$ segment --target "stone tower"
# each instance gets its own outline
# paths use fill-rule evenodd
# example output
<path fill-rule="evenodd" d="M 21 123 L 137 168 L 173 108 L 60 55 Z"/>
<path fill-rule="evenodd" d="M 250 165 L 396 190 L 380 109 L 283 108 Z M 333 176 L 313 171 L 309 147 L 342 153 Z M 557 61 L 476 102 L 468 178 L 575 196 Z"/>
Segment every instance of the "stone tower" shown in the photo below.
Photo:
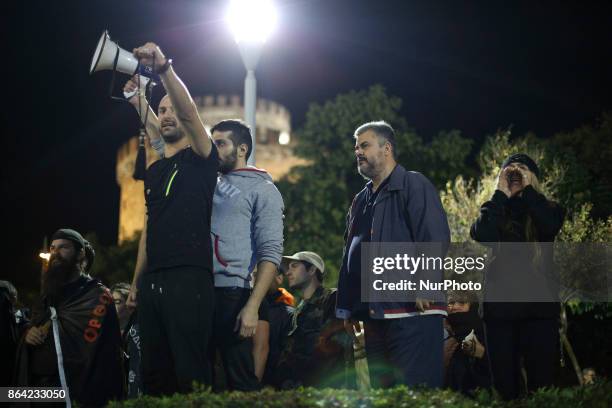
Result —
<path fill-rule="evenodd" d="M 263 99 L 259 99 L 257 103 L 256 118 L 257 127 L 256 132 L 256 166 L 267 170 L 276 181 L 287 173 L 291 167 L 307 162 L 294 156 L 292 150 L 290 114 L 286 108 L 274 102 Z M 138 146 L 138 139 L 135 135 L 117 151 L 116 177 L 120 190 L 120 199 L 118 243 L 131 238 L 143 228 L 145 203 L 142 181 L 136 181 L 132 177 Z M 244 112 L 240 96 L 217 95 L 194 98 L 205 126 L 209 130 L 216 123 L 224 119 L 243 118 Z M 147 158 L 150 164 L 156 154 L 147 142 Z"/>

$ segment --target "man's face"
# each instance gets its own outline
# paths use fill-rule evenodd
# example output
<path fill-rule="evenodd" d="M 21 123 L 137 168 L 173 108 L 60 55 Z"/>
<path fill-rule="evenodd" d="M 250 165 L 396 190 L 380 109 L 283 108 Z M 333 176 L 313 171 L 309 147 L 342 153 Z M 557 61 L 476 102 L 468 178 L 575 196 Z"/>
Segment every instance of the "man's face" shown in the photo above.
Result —
<path fill-rule="evenodd" d="M 77 253 L 75 245 L 72 241 L 65 239 L 57 239 L 51 242 L 50 250 L 49 267 L 55 263 L 70 261 L 77 256 Z"/>
<path fill-rule="evenodd" d="M 158 109 L 158 116 L 160 128 L 160 134 L 166 143 L 171 144 L 178 142 L 183 136 L 183 132 L 179 125 L 178 119 L 177 119 L 169 97 L 165 95 L 160 102 Z"/>
<path fill-rule="evenodd" d="M 126 305 L 126 302 L 123 295 L 120 292 L 116 291 L 112 293 L 120 324 L 121 329 L 123 330 L 129 318 L 130 312 Z"/>
<path fill-rule="evenodd" d="M 288 284 L 291 289 L 299 289 L 305 287 L 310 282 L 311 276 L 308 272 L 305 265 L 302 262 L 293 260 L 288 265 L 285 274 Z"/>
<path fill-rule="evenodd" d="M 237 161 L 238 149 L 234 144 L 230 137 L 232 132 L 230 131 L 219 131 L 215 130 L 212 135 L 213 140 L 217 148 L 219 157 L 219 171 L 224 174 L 226 174 L 233 170 L 237 167 Z"/>
<path fill-rule="evenodd" d="M 368 179 L 371 179 L 381 172 L 384 166 L 386 158 L 386 150 L 389 149 L 386 143 L 380 146 L 379 138 L 377 136 L 372 130 L 368 130 L 357 137 L 355 147 L 355 154 L 357 161 L 357 166 L 359 174 Z"/>
<path fill-rule="evenodd" d="M 43 272 L 42 279 L 42 293 L 50 298 L 54 298 L 59 295 L 61 287 L 72 279 L 78 272 L 78 265 L 81 260 L 80 253 L 72 241 L 64 239 L 57 239 L 52 241 L 50 248 L 50 257 L 47 270 Z"/>

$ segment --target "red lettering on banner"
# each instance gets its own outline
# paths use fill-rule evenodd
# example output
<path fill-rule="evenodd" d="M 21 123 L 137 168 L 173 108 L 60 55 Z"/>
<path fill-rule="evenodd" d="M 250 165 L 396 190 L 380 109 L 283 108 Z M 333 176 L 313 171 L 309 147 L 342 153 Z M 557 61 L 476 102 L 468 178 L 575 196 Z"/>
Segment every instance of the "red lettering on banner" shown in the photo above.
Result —
<path fill-rule="evenodd" d="M 98 316 L 100 317 L 105 315 L 106 311 L 106 307 L 103 305 L 98 305 L 93 311 L 93 315 Z"/>
<path fill-rule="evenodd" d="M 107 309 L 107 305 L 111 304 L 113 300 L 107 289 L 98 297 L 99 303 L 92 311 L 92 316 L 93 318 L 89 320 L 88 325 L 84 332 L 84 339 L 88 342 L 92 343 L 96 341 L 99 336 L 99 330 L 102 326 L 101 320 L 106 313 Z"/>
<path fill-rule="evenodd" d="M 88 327 L 85 329 L 84 336 L 85 340 L 90 343 L 91 343 L 95 342 L 98 336 L 98 334 L 96 330 L 90 327 Z"/>
<path fill-rule="evenodd" d="M 96 329 L 102 328 L 101 327 L 102 325 L 100 321 L 96 319 L 91 319 L 89 322 L 89 327 Z"/>

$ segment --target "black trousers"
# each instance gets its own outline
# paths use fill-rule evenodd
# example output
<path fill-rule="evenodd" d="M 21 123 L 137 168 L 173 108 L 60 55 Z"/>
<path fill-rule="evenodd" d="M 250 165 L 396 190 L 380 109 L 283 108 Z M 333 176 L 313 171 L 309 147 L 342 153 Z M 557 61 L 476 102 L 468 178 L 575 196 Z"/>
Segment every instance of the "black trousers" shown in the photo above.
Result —
<path fill-rule="evenodd" d="M 521 384 L 521 370 L 520 359 L 523 358 L 524 365 L 527 376 L 527 391 L 531 392 L 541 387 L 553 385 L 555 360 L 558 356 L 559 345 L 558 332 L 558 323 L 556 319 L 522 319 L 518 320 L 485 320 L 486 340 L 485 346 L 490 359 L 493 380 L 494 386 L 504 399 L 514 399 L 519 397 L 522 389 Z"/>
<path fill-rule="evenodd" d="M 193 382 L 210 385 L 212 367 L 207 353 L 212 326 L 214 299 L 214 284 L 211 272 L 199 267 L 176 267 L 144 274 L 140 280 L 137 299 L 138 303 L 138 320 L 141 338 L 141 363 L 143 390 L 148 395 L 168 395 L 176 392 L 187 393 L 191 391 Z"/>
<path fill-rule="evenodd" d="M 253 345 L 252 338 L 241 338 L 238 331 L 234 331 L 237 316 L 247 302 L 251 293 L 250 289 L 234 287 L 230 288 L 215 288 L 215 312 L 213 330 L 213 339 L 210 351 L 212 362 L 217 351 L 219 352 L 225 373 L 226 384 L 230 390 L 251 391 L 259 390 L 261 386 L 255 374 L 253 355 Z"/>

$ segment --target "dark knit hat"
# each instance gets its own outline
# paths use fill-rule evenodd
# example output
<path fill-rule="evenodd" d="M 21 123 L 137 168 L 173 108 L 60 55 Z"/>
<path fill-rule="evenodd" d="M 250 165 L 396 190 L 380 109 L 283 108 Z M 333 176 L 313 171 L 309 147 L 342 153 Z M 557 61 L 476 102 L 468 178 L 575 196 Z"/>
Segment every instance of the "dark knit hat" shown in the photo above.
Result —
<path fill-rule="evenodd" d="M 540 175 L 540 172 L 538 167 L 534 160 L 527 155 L 522 153 L 518 153 L 512 155 L 505 159 L 505 160 L 502 164 L 502 169 L 506 168 L 512 163 L 520 163 L 526 165 L 531 172 L 535 174 L 539 179 Z"/>
<path fill-rule="evenodd" d="M 86 241 L 80 233 L 74 230 L 70 229 L 59 229 L 51 236 L 51 241 L 58 239 L 64 239 L 69 240 L 80 246 L 78 249 L 85 248 L 86 244 L 85 245 Z"/>

